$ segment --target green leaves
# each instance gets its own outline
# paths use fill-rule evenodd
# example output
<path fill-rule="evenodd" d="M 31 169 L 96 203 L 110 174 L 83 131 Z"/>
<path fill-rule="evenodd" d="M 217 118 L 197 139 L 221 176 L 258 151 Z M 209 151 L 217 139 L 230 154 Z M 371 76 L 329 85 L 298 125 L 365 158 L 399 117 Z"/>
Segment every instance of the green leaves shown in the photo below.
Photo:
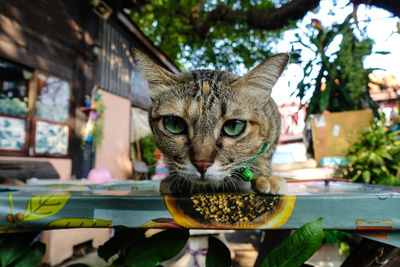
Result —
<path fill-rule="evenodd" d="M 136 243 L 140 243 L 141 241 L 145 239 L 145 233 L 146 229 L 126 228 L 128 229 L 116 229 L 114 236 L 110 239 L 104 244 L 98 248 L 98 253 L 99 257 L 103 258 L 107 262 L 113 255 L 119 254 L 120 260 L 122 263 L 125 256 L 123 252 L 127 250 L 131 246 Z"/>
<path fill-rule="evenodd" d="M 153 154 L 157 147 L 155 143 L 154 137 L 152 134 L 148 134 L 147 136 L 140 138 L 139 143 L 142 154 L 143 159 L 149 167 L 149 175 L 151 175 L 155 173 L 156 159 Z M 132 147 L 135 151 L 137 156 L 138 151 L 137 150 L 137 146 L 136 142 L 137 142 L 136 140 L 133 144 L 132 142 Z"/>
<path fill-rule="evenodd" d="M 170 259 L 177 255 L 185 246 L 189 237 L 189 230 L 173 230 L 169 229 L 155 234 L 147 238 L 145 236 L 146 229 L 129 229 L 118 229 L 113 237 L 98 249 L 98 255 L 113 266 L 146 267 L 157 266 L 161 264 L 162 262 Z M 114 259 L 112 263 L 109 263 L 110 259 Z"/>
<path fill-rule="evenodd" d="M 357 133 L 359 138 L 349 146 L 348 154 L 346 157 L 348 164 L 344 166 L 341 166 L 337 174 L 341 178 L 349 179 L 354 182 L 359 182 L 377 184 L 396 185 L 400 185 L 400 178 L 397 177 L 397 173 L 399 169 L 400 155 L 400 143 L 398 139 L 400 135 L 400 131 L 392 131 L 390 127 L 387 127 L 384 119 L 378 121 L 374 121 L 370 127 Z"/>
<path fill-rule="evenodd" d="M 214 23 L 210 18 L 210 12 L 219 6 L 227 8 L 231 8 L 232 3 L 224 1 L 207 1 L 203 3 L 197 0 L 176 1 L 168 0 L 163 1 L 155 0 L 149 0 L 139 8 L 130 10 L 129 15 L 147 36 L 178 66 L 192 69 L 201 68 L 229 69 L 240 73 L 244 66 L 248 69 L 261 62 L 271 55 L 272 45 L 280 35 L 280 31 L 270 31 L 254 28 L 248 28 L 245 15 L 237 15 L 234 22 L 221 21 Z M 250 4 L 250 1 L 236 1 L 234 5 L 237 11 L 250 9 L 257 10 L 268 10 L 275 7 L 275 2 L 267 0 Z M 198 17 L 199 21 L 214 24 L 209 30 L 204 31 L 195 26 L 193 22 Z M 286 29 L 295 27 L 294 23 L 288 22 Z"/>
<path fill-rule="evenodd" d="M 21 259 L 18 260 L 14 267 L 30 267 L 39 265 L 45 253 L 46 247 L 47 246 L 43 243 L 39 242 L 36 242 L 32 244 L 32 245 Z"/>
<path fill-rule="evenodd" d="M 134 267 L 146 267 L 157 266 L 164 261 L 172 258 L 175 256 L 184 248 L 189 237 L 189 230 L 165 230 L 145 239 L 141 242 L 135 244 L 128 250 L 126 259 L 123 265 Z"/>
<path fill-rule="evenodd" d="M 334 230 L 326 230 L 324 231 L 325 235 L 325 242 L 328 244 L 333 244 L 338 243 L 345 238 L 350 238 L 351 236 L 351 234 L 342 231 Z"/>
<path fill-rule="evenodd" d="M 14 264 L 19 267 L 30 266 L 37 266 L 40 262 L 44 255 L 45 251 L 45 245 L 39 242 L 36 242 L 31 245 L 32 240 L 39 234 L 36 232 L 31 232 L 27 233 L 22 233 L 6 234 L 2 236 L 2 240 L 0 247 L 0 257 L 1 267 L 9 266 L 10 264 Z"/>
<path fill-rule="evenodd" d="M 264 260 L 261 267 L 293 267 L 300 266 L 318 250 L 324 238 L 324 233 L 322 227 L 322 218 L 317 220 L 306 224 L 300 228 L 293 234 L 288 238 L 278 247 L 271 251 L 271 252 Z"/>
<path fill-rule="evenodd" d="M 208 245 L 208 251 L 206 257 L 206 267 L 228 267 L 232 265 L 229 248 L 228 250 L 224 243 L 217 238 L 213 237 L 214 236 L 209 236 Z"/>
<path fill-rule="evenodd" d="M 145 267 L 158 266 L 163 262 L 172 258 L 179 254 L 185 246 L 189 237 L 189 230 L 166 230 L 155 234 L 147 238 L 144 237 L 145 229 L 118 229 L 114 237 L 99 248 L 98 252 L 100 257 L 109 262 L 112 257 L 114 260 L 111 265 L 117 267 L 123 266 L 138 267 Z M 270 253 L 264 260 L 262 266 L 267 267 L 271 266 L 278 267 L 293 267 L 301 265 L 318 250 L 324 237 L 324 233 L 322 229 L 322 218 L 303 226 Z M 228 267 L 232 265 L 229 249 L 225 245 L 225 244 L 215 237 L 209 235 L 208 248 L 206 258 L 206 267 Z M 336 235 L 331 238 L 335 241 Z M 118 255 L 117 258 L 112 256 Z"/>
<path fill-rule="evenodd" d="M 369 183 L 371 178 L 371 174 L 369 170 L 365 170 L 362 174 L 362 176 L 364 183 Z"/>
<path fill-rule="evenodd" d="M 309 92 L 314 90 L 311 98 L 307 106 L 307 117 L 311 114 L 319 114 L 326 110 L 333 112 L 362 109 L 368 107 L 375 111 L 377 108 L 376 104 L 370 97 L 368 91 L 369 75 L 372 71 L 363 67 L 363 59 L 367 56 L 372 54 L 372 41 L 367 38 L 360 40 L 354 35 L 353 30 L 350 24 L 351 14 L 343 23 L 320 29 L 316 32 L 314 28 L 308 34 L 308 41 L 304 36 L 298 37 L 299 39 L 296 44 L 301 46 L 302 50 L 306 50 L 314 54 L 314 58 L 302 64 L 304 67 L 304 77 L 298 86 L 297 95 L 303 103 L 309 96 Z M 341 40 L 339 44 L 340 49 L 332 52 L 332 47 L 337 45 L 337 40 Z"/>
<path fill-rule="evenodd" d="M 353 241 L 353 236 L 349 233 L 336 230 L 324 230 L 325 236 L 325 243 L 328 244 L 338 244 L 338 251 L 340 255 L 344 255 L 347 257 L 350 253 L 351 244 L 355 241 Z"/>

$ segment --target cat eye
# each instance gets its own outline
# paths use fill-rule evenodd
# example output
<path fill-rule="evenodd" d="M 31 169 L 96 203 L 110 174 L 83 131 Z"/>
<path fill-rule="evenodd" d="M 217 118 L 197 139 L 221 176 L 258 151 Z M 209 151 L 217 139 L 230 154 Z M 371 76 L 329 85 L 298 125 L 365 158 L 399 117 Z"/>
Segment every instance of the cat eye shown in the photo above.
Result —
<path fill-rule="evenodd" d="M 185 121 L 181 118 L 176 116 L 167 116 L 169 117 L 164 117 L 163 122 L 164 122 L 164 126 L 170 133 L 175 134 L 184 134 L 182 133 L 186 132 L 186 125 Z"/>
<path fill-rule="evenodd" d="M 246 122 L 241 120 L 237 120 L 235 119 L 233 120 L 228 120 L 223 126 L 223 134 L 228 136 L 231 137 L 235 137 L 239 135 L 244 131 L 246 124 Z"/>

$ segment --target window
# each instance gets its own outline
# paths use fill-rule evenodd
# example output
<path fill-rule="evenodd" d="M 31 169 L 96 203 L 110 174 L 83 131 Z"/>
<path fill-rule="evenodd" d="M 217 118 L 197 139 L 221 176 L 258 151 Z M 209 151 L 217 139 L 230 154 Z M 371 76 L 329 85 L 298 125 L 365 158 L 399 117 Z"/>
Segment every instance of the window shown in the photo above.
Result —
<path fill-rule="evenodd" d="M 0 113 L 13 115 L 17 116 L 26 117 L 28 109 L 28 93 L 29 81 L 32 77 L 32 71 L 10 63 L 0 60 Z"/>
<path fill-rule="evenodd" d="M 70 90 L 69 83 L 65 81 L 55 77 L 45 75 L 40 73 L 37 80 L 37 89 L 36 112 L 36 117 L 51 121 L 60 122 L 66 123 L 68 118 L 69 103 L 70 95 Z"/>
<path fill-rule="evenodd" d="M 0 151 L 18 152 L 22 152 L 26 151 L 27 147 L 26 122 L 26 119 L 9 116 L 1 115 L 0 113 Z"/>
<path fill-rule="evenodd" d="M 42 156 L 68 156 L 69 152 L 69 147 L 70 125 L 67 123 L 68 119 L 70 95 L 70 86 L 68 82 L 60 78 L 49 75 L 9 62 L 0 59 L 0 152 L 3 154 L 16 154 Z"/>

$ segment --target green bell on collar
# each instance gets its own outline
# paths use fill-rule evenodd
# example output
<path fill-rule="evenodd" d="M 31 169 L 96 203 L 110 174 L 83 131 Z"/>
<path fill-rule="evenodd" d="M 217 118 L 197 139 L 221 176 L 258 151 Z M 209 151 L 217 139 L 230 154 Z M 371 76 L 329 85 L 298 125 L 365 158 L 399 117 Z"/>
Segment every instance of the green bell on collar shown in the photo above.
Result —
<path fill-rule="evenodd" d="M 243 180 L 247 181 L 251 181 L 254 177 L 254 173 L 248 168 L 246 167 L 250 164 L 257 158 L 263 154 L 268 146 L 268 143 L 265 142 L 259 153 L 250 159 L 243 167 L 243 168 L 236 169 L 236 171 L 240 172 L 242 175 Z"/>
<path fill-rule="evenodd" d="M 246 168 L 242 171 L 241 175 L 242 174 L 244 180 L 249 181 L 251 181 L 253 179 L 254 175 L 254 174 L 250 169 Z"/>

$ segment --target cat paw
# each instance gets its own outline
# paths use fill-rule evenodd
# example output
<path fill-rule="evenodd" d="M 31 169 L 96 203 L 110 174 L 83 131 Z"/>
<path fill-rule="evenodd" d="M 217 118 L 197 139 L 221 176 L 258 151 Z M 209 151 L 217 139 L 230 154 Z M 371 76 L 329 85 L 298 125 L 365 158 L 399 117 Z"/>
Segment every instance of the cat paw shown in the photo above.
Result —
<path fill-rule="evenodd" d="M 253 190 L 254 190 L 259 193 L 266 194 L 273 194 L 282 195 L 286 193 L 287 193 L 287 186 L 285 181 L 282 177 L 276 176 L 271 176 L 267 178 L 265 177 L 261 177 L 255 180 L 252 185 Z"/>

